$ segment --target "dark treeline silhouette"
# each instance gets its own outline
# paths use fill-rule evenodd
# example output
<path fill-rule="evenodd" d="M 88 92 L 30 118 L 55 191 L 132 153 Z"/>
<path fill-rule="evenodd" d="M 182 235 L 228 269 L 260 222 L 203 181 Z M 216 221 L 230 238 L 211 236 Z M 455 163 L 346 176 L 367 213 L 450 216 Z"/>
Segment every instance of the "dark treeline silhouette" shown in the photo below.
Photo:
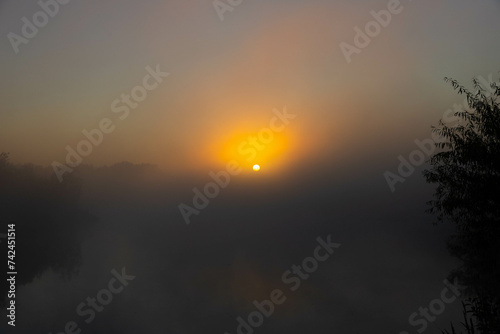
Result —
<path fill-rule="evenodd" d="M 83 186 L 94 192 L 94 200 L 106 201 L 110 197 L 126 201 L 127 192 L 134 188 L 130 185 L 157 182 L 159 171 L 156 166 L 148 164 L 136 164 L 128 162 L 121 162 L 111 166 L 97 167 L 90 165 L 81 165 L 72 173 L 65 173 L 63 182 L 59 182 L 51 167 L 43 167 L 30 164 L 19 165 L 11 164 L 8 153 L 0 153 L 0 252 L 5 262 L 0 273 L 0 308 L 4 308 L 8 289 L 5 276 L 7 269 L 7 225 L 12 223 L 16 225 L 15 256 L 16 270 L 18 274 L 16 283 L 18 288 L 31 282 L 48 270 L 52 270 L 63 277 L 68 278 L 75 274 L 81 264 L 81 242 L 90 235 L 97 219 L 93 214 L 82 208 Z M 103 184 L 112 185 L 112 189 L 103 189 Z"/>
<path fill-rule="evenodd" d="M 427 181 L 437 186 L 434 198 L 430 203 L 431 207 L 430 212 L 436 213 L 439 221 L 448 219 L 456 223 L 456 233 L 449 239 L 448 246 L 451 254 L 460 260 L 461 265 L 450 274 L 450 279 L 456 279 L 467 288 L 468 299 L 465 308 L 474 318 L 477 330 L 484 334 L 500 333 L 500 113 L 500 87 L 498 83 L 491 83 L 491 87 L 486 87 L 473 79 L 474 92 L 469 91 L 454 80 L 446 79 L 460 95 L 466 95 L 469 109 L 454 113 L 458 120 L 452 124 L 441 123 L 432 130 L 444 138 L 444 142 L 436 144 L 440 150 L 430 160 L 431 168 L 424 172 Z M 473 334 L 474 330 L 469 327 L 468 332 Z"/>
<path fill-rule="evenodd" d="M 17 288 L 29 283 L 48 270 L 52 270 L 66 277 L 72 275 L 78 268 L 81 262 L 81 242 L 90 232 L 90 228 L 97 219 L 89 213 L 81 209 L 79 201 L 81 185 L 76 174 L 67 176 L 64 182 L 60 183 L 50 169 L 31 165 L 15 165 L 9 162 L 9 154 L 0 152 L 0 202 L 1 228 L 0 233 L 7 234 L 7 225 L 15 223 L 16 234 L 15 247 L 15 258 L 16 270 L 18 274 L 16 282 Z M 1 272 L 5 275 L 7 268 L 7 239 L 2 237 L 0 245 L 3 266 Z M 0 285 L 0 307 L 5 307 L 6 297 L 8 288 L 5 277 L 2 277 Z"/>

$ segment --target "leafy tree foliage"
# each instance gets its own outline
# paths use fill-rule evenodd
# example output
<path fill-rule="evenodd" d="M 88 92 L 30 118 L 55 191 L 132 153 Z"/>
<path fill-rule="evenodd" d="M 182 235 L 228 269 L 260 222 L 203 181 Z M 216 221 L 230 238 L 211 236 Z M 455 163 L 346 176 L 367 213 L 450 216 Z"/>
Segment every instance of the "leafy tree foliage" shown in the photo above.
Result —
<path fill-rule="evenodd" d="M 461 266 L 451 273 L 451 279 L 459 278 L 460 283 L 468 287 L 473 313 L 476 318 L 478 328 L 482 334 L 500 333 L 500 107 L 499 103 L 500 87 L 498 83 L 491 83 L 491 87 L 486 87 L 474 79 L 473 83 L 474 91 L 470 91 L 454 80 L 445 78 L 461 96 L 465 94 L 469 108 L 455 113 L 458 120 L 455 124 L 446 124 L 442 121 L 432 130 L 444 138 L 443 142 L 436 144 L 440 151 L 430 158 L 431 168 L 423 173 L 428 182 L 437 185 L 433 200 L 429 202 L 431 212 L 437 214 L 438 221 L 451 220 L 456 224 L 457 230 L 455 235 L 449 240 L 448 245 L 451 254 L 461 260 Z"/>

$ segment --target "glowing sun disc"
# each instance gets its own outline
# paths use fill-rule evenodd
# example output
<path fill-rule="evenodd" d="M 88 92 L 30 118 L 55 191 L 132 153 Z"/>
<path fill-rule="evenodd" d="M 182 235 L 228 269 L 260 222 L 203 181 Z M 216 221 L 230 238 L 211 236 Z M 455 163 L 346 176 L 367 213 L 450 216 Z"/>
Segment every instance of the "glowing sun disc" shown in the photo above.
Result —
<path fill-rule="evenodd" d="M 260 166 L 257 164 L 253 166 L 253 170 L 255 171 L 259 171 L 260 170 Z"/>

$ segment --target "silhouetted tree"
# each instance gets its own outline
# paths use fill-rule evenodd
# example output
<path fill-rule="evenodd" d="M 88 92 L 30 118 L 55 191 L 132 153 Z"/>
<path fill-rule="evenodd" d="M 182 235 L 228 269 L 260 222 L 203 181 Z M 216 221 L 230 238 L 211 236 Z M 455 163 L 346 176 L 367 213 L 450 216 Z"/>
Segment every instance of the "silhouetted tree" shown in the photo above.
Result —
<path fill-rule="evenodd" d="M 475 334 L 476 332 L 473 320 L 470 314 L 473 313 L 470 303 L 466 303 L 462 301 L 463 312 L 463 316 L 464 320 L 461 324 L 461 328 L 462 327 L 467 331 L 464 333 L 465 332 L 460 332 L 460 334 L 465 333 L 463 334 Z M 450 330 L 442 330 L 441 333 L 444 334 L 459 334 L 459 333 L 455 327 L 452 322 L 452 324 L 450 324 Z"/>
<path fill-rule="evenodd" d="M 500 108 L 498 100 L 500 95 L 500 87 L 498 83 L 491 83 L 491 87 L 486 87 L 473 79 L 474 92 L 469 91 L 454 80 L 446 79 L 458 93 L 466 96 L 469 108 L 455 113 L 457 124 L 446 124 L 440 120 L 438 127 L 432 129 L 445 140 L 435 145 L 441 150 L 430 158 L 431 168 L 424 172 L 427 181 L 437 185 L 433 200 L 429 202 L 431 206 L 430 212 L 437 214 L 438 222 L 448 219 L 456 223 L 457 231 L 448 243 L 448 247 L 452 255 L 460 259 L 462 265 L 451 273 L 450 279 L 457 278 L 461 284 L 466 286 L 471 299 L 472 311 L 477 321 L 478 328 L 483 334 L 500 333 Z"/>

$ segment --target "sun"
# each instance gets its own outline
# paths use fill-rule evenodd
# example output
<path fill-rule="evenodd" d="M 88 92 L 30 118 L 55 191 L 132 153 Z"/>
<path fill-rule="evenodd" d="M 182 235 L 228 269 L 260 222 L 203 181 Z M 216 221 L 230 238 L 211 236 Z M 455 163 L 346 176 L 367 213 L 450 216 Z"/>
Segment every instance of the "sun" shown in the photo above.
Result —
<path fill-rule="evenodd" d="M 257 164 L 256 163 L 253 167 L 254 172 L 255 171 L 259 171 L 260 170 L 260 166 Z"/>

